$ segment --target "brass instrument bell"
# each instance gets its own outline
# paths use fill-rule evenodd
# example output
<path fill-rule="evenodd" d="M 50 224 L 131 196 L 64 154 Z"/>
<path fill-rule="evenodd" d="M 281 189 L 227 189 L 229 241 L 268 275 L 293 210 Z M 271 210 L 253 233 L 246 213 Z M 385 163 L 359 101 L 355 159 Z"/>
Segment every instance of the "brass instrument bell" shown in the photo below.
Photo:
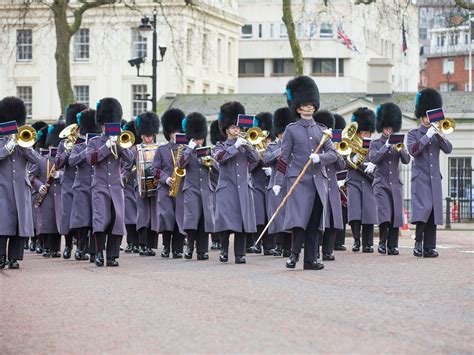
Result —
<path fill-rule="evenodd" d="M 36 130 L 32 127 L 28 125 L 23 125 L 18 128 L 18 132 L 15 137 L 20 147 L 27 148 L 33 147 L 36 142 L 37 138 L 37 134 Z"/>

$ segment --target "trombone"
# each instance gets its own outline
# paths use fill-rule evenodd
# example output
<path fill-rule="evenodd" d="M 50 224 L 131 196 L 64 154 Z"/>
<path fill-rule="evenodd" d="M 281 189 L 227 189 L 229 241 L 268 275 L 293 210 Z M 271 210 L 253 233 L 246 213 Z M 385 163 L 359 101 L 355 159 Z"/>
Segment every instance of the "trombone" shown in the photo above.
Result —
<path fill-rule="evenodd" d="M 118 143 L 120 147 L 124 149 L 128 149 L 130 148 L 134 145 L 135 141 L 135 136 L 132 132 L 128 130 L 124 130 L 118 138 Z M 116 159 L 118 158 L 118 154 L 117 145 L 115 141 L 111 141 L 111 146 L 110 148 L 112 153 Z"/>

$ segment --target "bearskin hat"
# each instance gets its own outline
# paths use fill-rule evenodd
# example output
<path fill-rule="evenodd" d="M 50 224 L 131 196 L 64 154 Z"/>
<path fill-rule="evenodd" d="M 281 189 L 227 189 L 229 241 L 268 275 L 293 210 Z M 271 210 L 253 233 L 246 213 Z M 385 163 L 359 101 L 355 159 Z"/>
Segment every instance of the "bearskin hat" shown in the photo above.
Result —
<path fill-rule="evenodd" d="M 74 104 L 70 104 L 66 107 L 65 111 L 66 117 L 66 126 L 68 126 L 72 124 L 77 123 L 77 114 L 87 109 L 87 105 L 81 104 L 76 103 Z"/>
<path fill-rule="evenodd" d="M 300 76 L 293 79 L 288 82 L 286 88 L 287 102 L 292 114 L 299 119 L 299 115 L 296 111 L 296 109 L 305 104 L 309 104 L 310 103 L 314 105 L 316 112 L 320 106 L 320 97 L 318 88 L 314 80 L 307 76 Z"/>
<path fill-rule="evenodd" d="M 245 109 L 243 105 L 239 102 L 235 101 L 230 101 L 232 102 L 227 102 L 220 107 L 219 118 L 219 127 L 223 136 L 227 137 L 226 130 L 231 126 L 237 124 L 237 119 L 239 114 L 245 114 Z"/>
<path fill-rule="evenodd" d="M 335 127 L 335 119 L 333 115 L 333 114 L 326 110 L 321 110 L 317 112 L 316 112 L 314 116 L 314 119 L 316 122 L 325 126 L 329 129 L 334 129 Z"/>
<path fill-rule="evenodd" d="M 37 132 L 39 131 L 43 128 L 48 126 L 48 124 L 46 122 L 42 121 L 36 121 L 31 125 Z"/>
<path fill-rule="evenodd" d="M 59 137 L 60 132 L 66 127 L 64 121 L 60 121 L 55 124 L 49 126 L 48 129 L 46 141 L 46 147 L 58 147 L 61 140 Z"/>
<path fill-rule="evenodd" d="M 138 136 L 153 136 L 159 133 L 160 123 L 158 116 L 153 112 L 149 111 L 143 113 L 139 115 L 135 118 L 135 123 L 136 131 Z"/>
<path fill-rule="evenodd" d="M 88 108 L 84 110 L 77 114 L 77 122 L 79 125 L 80 129 L 80 133 L 81 135 L 85 135 L 88 133 L 101 133 L 101 128 L 97 125 L 96 120 L 96 111 L 93 109 Z"/>
<path fill-rule="evenodd" d="M 192 139 L 206 139 L 208 132 L 207 120 L 206 120 L 205 116 L 197 112 L 193 112 L 188 115 L 183 122 L 183 126 L 186 137 L 188 141 Z"/>
<path fill-rule="evenodd" d="M 420 118 L 426 116 L 426 111 L 433 109 L 440 108 L 442 107 L 442 99 L 441 94 L 436 90 L 431 88 L 427 88 L 418 92 L 416 97 L 415 114 L 416 118 Z"/>
<path fill-rule="evenodd" d="M 136 122 L 136 118 L 134 119 L 133 119 L 128 122 L 123 123 L 121 127 L 124 132 L 126 130 L 131 132 L 135 137 L 135 144 L 137 145 L 142 143 L 141 135 L 138 135 L 137 132 Z"/>
<path fill-rule="evenodd" d="M 3 98 L 0 102 L 0 123 L 5 123 L 11 121 L 16 121 L 18 126 L 24 125 L 26 121 L 26 109 L 25 105 L 23 101 L 17 97 L 10 96 Z"/>
<path fill-rule="evenodd" d="M 121 123 L 123 114 L 122 107 L 119 101 L 114 98 L 108 97 L 102 99 L 98 101 L 96 109 L 97 110 L 96 115 L 96 120 L 99 125 L 103 125 L 106 123 Z"/>
<path fill-rule="evenodd" d="M 276 135 L 280 134 L 284 132 L 287 125 L 291 123 L 296 121 L 295 117 L 292 114 L 289 108 L 287 107 L 283 107 L 278 109 L 274 112 L 273 118 L 273 122 L 274 132 Z"/>
<path fill-rule="evenodd" d="M 37 133 L 37 137 L 36 148 L 39 149 L 41 148 L 46 149 L 46 141 L 47 139 L 49 126 L 47 124 L 46 126 L 40 129 Z"/>
<path fill-rule="evenodd" d="M 356 122 L 358 124 L 358 128 L 357 132 L 366 131 L 372 132 L 372 134 L 375 130 L 375 115 L 373 111 L 366 107 L 360 107 L 353 113 L 352 118 L 352 122 Z"/>
<path fill-rule="evenodd" d="M 394 133 L 399 132 L 401 128 L 402 122 L 402 114 L 400 108 L 394 103 L 389 102 L 381 105 L 377 107 L 376 114 L 376 126 L 377 132 L 381 133 L 383 128 L 390 127 L 392 128 Z"/>
<path fill-rule="evenodd" d="M 182 122 L 185 116 L 184 112 L 177 108 L 171 108 L 164 112 L 161 118 L 161 123 L 163 134 L 168 142 L 170 139 L 170 135 L 175 132 L 183 133 L 182 126 Z"/>
<path fill-rule="evenodd" d="M 211 123 L 210 128 L 210 139 L 212 144 L 215 145 L 219 142 L 224 142 L 226 139 L 224 135 L 223 136 L 219 128 L 219 120 L 215 120 Z"/>
<path fill-rule="evenodd" d="M 338 114 L 334 114 L 335 122 L 335 129 L 345 129 L 346 125 L 346 121 L 345 121 L 344 117 Z"/>
<path fill-rule="evenodd" d="M 273 122 L 272 115 L 270 112 L 260 112 L 262 113 L 258 113 L 255 117 L 257 121 L 257 125 L 260 129 L 268 131 L 270 139 L 274 140 Z"/>

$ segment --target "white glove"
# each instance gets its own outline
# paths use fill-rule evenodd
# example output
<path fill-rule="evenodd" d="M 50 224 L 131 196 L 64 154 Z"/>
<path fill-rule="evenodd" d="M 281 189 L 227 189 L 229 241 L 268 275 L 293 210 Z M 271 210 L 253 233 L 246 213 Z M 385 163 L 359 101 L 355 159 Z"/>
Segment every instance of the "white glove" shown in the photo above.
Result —
<path fill-rule="evenodd" d="M 366 169 L 363 171 L 368 174 L 372 174 L 375 171 L 376 165 L 370 162 L 366 163 L 363 164 L 366 165 Z"/>
<path fill-rule="evenodd" d="M 107 149 L 108 147 L 110 149 L 112 145 L 112 142 L 109 138 L 106 142 Z"/>
<path fill-rule="evenodd" d="M 11 137 L 5 146 L 6 149 L 10 152 L 12 152 L 15 147 L 17 144 L 17 143 L 16 139 L 12 138 Z"/>
<path fill-rule="evenodd" d="M 272 189 L 275 194 L 275 196 L 278 196 L 279 192 L 280 194 L 281 186 L 279 185 L 274 185 Z"/>
<path fill-rule="evenodd" d="M 195 139 L 191 139 L 188 144 L 188 147 L 192 150 L 194 150 L 197 145 L 195 141 L 193 140 Z"/>
<path fill-rule="evenodd" d="M 271 176 L 272 172 L 272 168 L 270 167 L 263 167 L 262 169 L 264 172 L 266 176 Z"/>
<path fill-rule="evenodd" d="M 428 130 L 426 134 L 426 135 L 428 138 L 432 138 L 434 135 L 438 133 L 437 129 L 435 127 L 431 126 Z"/>
<path fill-rule="evenodd" d="M 390 146 L 390 142 L 389 144 L 390 137 L 388 137 L 385 143 L 385 146 L 389 148 Z"/>
<path fill-rule="evenodd" d="M 355 163 L 357 163 L 359 155 L 357 154 L 355 154 L 352 158 L 352 162 Z"/>
<path fill-rule="evenodd" d="M 166 183 L 168 186 L 172 186 L 173 180 L 171 177 L 169 177 L 166 179 Z"/>
<path fill-rule="evenodd" d="M 246 143 L 245 141 L 246 140 L 241 137 L 238 137 L 235 144 L 236 148 L 238 148 Z"/>
<path fill-rule="evenodd" d="M 309 158 L 312 159 L 313 163 L 316 164 L 320 162 L 320 158 L 319 154 L 313 153 L 311 154 L 310 154 Z"/>
<path fill-rule="evenodd" d="M 118 136 L 114 135 L 115 136 L 110 136 L 110 140 L 113 142 L 117 142 L 118 140 Z"/>
<path fill-rule="evenodd" d="M 44 185 L 41 185 L 39 189 L 39 193 L 43 194 L 47 193 L 47 189 L 46 185 L 42 184 Z"/>
<path fill-rule="evenodd" d="M 55 171 L 52 173 L 52 177 L 55 179 L 58 179 L 60 177 L 60 173 L 59 171 Z"/>

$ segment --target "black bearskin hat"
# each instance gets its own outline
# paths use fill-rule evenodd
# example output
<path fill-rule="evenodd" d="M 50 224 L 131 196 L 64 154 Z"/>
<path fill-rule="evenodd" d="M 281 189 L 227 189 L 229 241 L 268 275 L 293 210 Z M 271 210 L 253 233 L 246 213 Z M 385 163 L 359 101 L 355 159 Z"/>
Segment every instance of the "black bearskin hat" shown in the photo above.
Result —
<path fill-rule="evenodd" d="M 346 125 L 346 121 L 345 121 L 344 117 L 338 114 L 334 114 L 335 122 L 335 129 L 345 129 Z"/>
<path fill-rule="evenodd" d="M 37 133 L 37 137 L 36 148 L 40 149 L 41 148 L 45 149 L 47 148 L 46 144 L 46 140 L 47 140 L 49 126 L 47 125 L 39 130 Z"/>
<path fill-rule="evenodd" d="M 317 112 L 316 112 L 314 116 L 314 121 L 325 126 L 329 129 L 334 129 L 335 127 L 335 119 L 333 115 L 333 114 L 326 110 L 321 110 Z"/>
<path fill-rule="evenodd" d="M 357 132 L 366 131 L 372 132 L 372 134 L 375 130 L 375 116 L 374 112 L 366 107 L 360 107 L 353 113 L 352 118 L 352 122 L 357 122 L 358 126 L 358 128 Z"/>
<path fill-rule="evenodd" d="M 223 136 L 219 128 L 219 120 L 216 120 L 212 122 L 210 126 L 210 138 L 212 145 L 216 145 L 219 142 L 224 142 L 226 139 L 224 135 Z"/>
<path fill-rule="evenodd" d="M 16 121 L 18 126 L 24 125 L 26 121 L 26 108 L 23 101 L 16 97 L 11 96 L 3 98 L 0 102 L 0 123 L 5 123 L 11 121 Z"/>
<path fill-rule="evenodd" d="M 287 102 L 292 114 L 299 119 L 299 115 L 295 110 L 302 105 L 310 103 L 314 105 L 316 112 L 320 106 L 320 97 L 318 88 L 314 80 L 307 76 L 300 76 L 293 79 L 288 82 L 286 88 Z"/>
<path fill-rule="evenodd" d="M 175 132 L 183 133 L 182 122 L 185 116 L 184 112 L 182 110 L 175 108 L 171 108 L 164 112 L 161 118 L 161 122 L 163 134 L 168 142 L 170 139 L 170 135 Z"/>
<path fill-rule="evenodd" d="M 67 105 L 65 110 L 66 118 L 66 126 L 68 126 L 72 124 L 77 123 L 77 114 L 87 109 L 87 105 L 81 104 L 76 103 L 74 104 Z"/>
<path fill-rule="evenodd" d="M 296 121 L 295 117 L 292 115 L 290 109 L 287 107 L 283 107 L 278 109 L 274 112 L 273 119 L 274 132 L 276 135 L 280 134 L 284 132 L 287 125 L 291 123 Z"/>
<path fill-rule="evenodd" d="M 394 133 L 399 132 L 401 128 L 402 122 L 402 114 L 400 108 L 394 103 L 389 102 L 381 105 L 377 107 L 376 114 L 376 126 L 377 132 L 381 133 L 383 128 L 390 127 L 392 128 Z"/>
<path fill-rule="evenodd" d="M 136 119 L 136 118 L 128 122 L 123 123 L 121 128 L 125 131 L 126 130 L 132 132 L 135 137 L 135 144 L 137 145 L 142 143 L 142 139 L 140 135 L 137 134 Z"/>
<path fill-rule="evenodd" d="M 61 140 L 59 137 L 60 132 L 66 127 L 64 121 L 60 121 L 55 124 L 49 126 L 48 129 L 46 141 L 46 148 L 50 147 L 58 147 Z"/>
<path fill-rule="evenodd" d="M 184 130 L 188 141 L 192 139 L 206 139 L 208 132 L 207 120 L 206 120 L 205 116 L 197 112 L 193 112 L 188 115 L 183 122 Z"/>
<path fill-rule="evenodd" d="M 275 135 L 274 137 L 273 125 L 272 114 L 269 112 L 262 112 L 260 113 L 259 113 L 255 116 L 257 120 L 258 124 L 258 126 L 260 129 L 268 131 L 270 139 L 274 141 Z"/>
<path fill-rule="evenodd" d="M 96 115 L 96 120 L 99 125 L 103 125 L 106 123 L 121 123 L 123 113 L 121 104 L 117 99 L 108 97 L 102 99 L 98 101 L 96 109 L 97 110 Z"/>
<path fill-rule="evenodd" d="M 232 102 L 227 102 L 220 107 L 219 120 L 219 127 L 223 136 L 227 137 L 226 130 L 231 126 L 237 124 L 237 119 L 239 114 L 245 114 L 245 109 L 243 105 L 239 102 L 235 101 L 230 101 Z"/>
<path fill-rule="evenodd" d="M 46 122 L 42 121 L 36 121 L 31 125 L 37 132 L 39 131 L 43 128 L 48 126 L 48 124 Z"/>
<path fill-rule="evenodd" d="M 158 116 L 153 112 L 149 111 L 141 114 L 136 117 L 135 120 L 136 131 L 138 136 L 153 136 L 159 133 L 160 122 Z"/>
<path fill-rule="evenodd" d="M 81 135 L 85 135 L 88 133 L 101 133 L 101 128 L 97 125 L 96 120 L 96 111 L 93 109 L 89 109 L 82 110 L 77 116 L 77 122 L 79 125 L 80 129 L 80 133 Z"/>
<path fill-rule="evenodd" d="M 415 114 L 416 118 L 420 118 L 426 115 L 426 111 L 442 107 L 442 99 L 441 94 L 436 90 L 431 88 L 427 88 L 418 92 L 416 97 Z"/>

